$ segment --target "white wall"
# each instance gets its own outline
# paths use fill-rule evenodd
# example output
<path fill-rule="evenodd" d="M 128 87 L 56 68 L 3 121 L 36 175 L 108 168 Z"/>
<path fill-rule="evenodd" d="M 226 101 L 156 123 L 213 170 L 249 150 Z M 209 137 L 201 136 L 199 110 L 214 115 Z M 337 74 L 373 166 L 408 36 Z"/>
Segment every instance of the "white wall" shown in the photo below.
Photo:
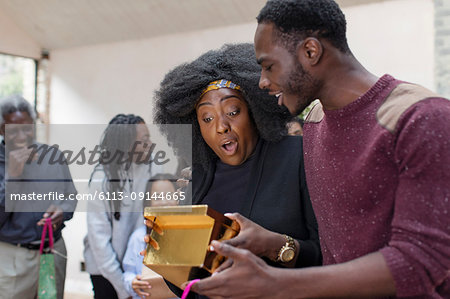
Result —
<path fill-rule="evenodd" d="M 0 53 L 4 53 L 38 59 L 40 56 L 41 50 L 39 45 L 32 38 L 16 25 L 10 17 L 0 10 Z"/>
<path fill-rule="evenodd" d="M 166 72 L 180 63 L 194 58 L 207 50 L 220 47 L 224 42 L 252 42 L 257 22 L 235 26 L 174 35 L 145 40 L 132 41 L 53 51 L 51 55 L 51 123 L 81 124 L 105 123 L 117 113 L 137 113 L 151 123 L 152 95 Z M 432 0 L 398 0 L 345 8 L 348 25 L 348 40 L 353 53 L 368 69 L 379 76 L 385 73 L 389 73 L 401 79 L 421 84 L 434 90 L 433 67 L 434 56 L 433 47 L 433 7 Z M 69 254 L 67 290 L 74 292 L 90 292 L 90 287 L 87 275 L 78 273 L 79 263 L 82 257 L 82 237 L 86 234 L 85 214 L 78 214 L 67 226 L 64 232 Z"/>
<path fill-rule="evenodd" d="M 152 95 L 166 72 L 182 62 L 194 59 L 208 49 L 217 48 L 227 42 L 251 42 L 256 25 L 252 23 L 225 28 L 160 37 L 151 39 L 99 45 L 65 50 L 58 50 L 51 53 L 52 76 L 51 99 L 51 123 L 105 123 L 119 112 L 136 113 L 142 116 L 150 122 L 151 106 Z"/>
<path fill-rule="evenodd" d="M 434 9 L 432 0 L 396 0 L 346 8 L 345 12 L 347 19 L 349 44 L 354 54 L 368 70 L 379 76 L 388 73 L 402 80 L 420 84 L 435 91 L 434 74 Z"/>
<path fill-rule="evenodd" d="M 51 57 L 52 84 L 51 89 L 51 113 L 50 118 L 52 123 L 104 123 L 117 113 L 122 112 L 141 114 L 146 120 L 151 121 L 151 101 L 153 93 L 166 72 L 178 64 L 194 58 L 209 49 L 220 47 L 224 42 L 252 42 L 256 23 L 235 26 L 167 36 L 151 39 L 108 44 L 53 51 Z M 433 7 L 432 0 L 398 0 L 345 8 L 348 25 L 348 40 L 355 56 L 371 71 L 378 75 L 389 73 L 402 79 L 418 83 L 434 90 L 433 69 L 434 54 Z"/>

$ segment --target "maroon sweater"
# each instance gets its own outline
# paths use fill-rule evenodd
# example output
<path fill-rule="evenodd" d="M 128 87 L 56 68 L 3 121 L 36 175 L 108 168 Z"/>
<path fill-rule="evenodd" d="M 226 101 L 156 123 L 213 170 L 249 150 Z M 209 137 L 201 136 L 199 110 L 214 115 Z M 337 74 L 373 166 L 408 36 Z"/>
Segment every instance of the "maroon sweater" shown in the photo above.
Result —
<path fill-rule="evenodd" d="M 413 296 L 450 299 L 450 102 L 419 86 L 399 81 L 386 74 L 366 93 L 354 102 L 339 110 L 323 110 L 321 105 L 317 104 L 307 117 L 304 129 L 304 146 L 305 164 L 308 187 L 318 223 L 324 264 L 342 263 L 379 250 L 384 257 L 394 278 L 398 297 Z"/>

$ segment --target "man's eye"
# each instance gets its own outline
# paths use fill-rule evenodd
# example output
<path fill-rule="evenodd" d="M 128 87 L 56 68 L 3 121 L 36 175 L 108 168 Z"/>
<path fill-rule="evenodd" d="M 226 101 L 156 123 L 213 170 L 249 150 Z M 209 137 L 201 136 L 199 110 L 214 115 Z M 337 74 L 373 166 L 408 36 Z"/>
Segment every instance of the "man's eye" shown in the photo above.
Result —
<path fill-rule="evenodd" d="M 273 65 L 268 65 L 270 66 L 265 67 L 266 72 L 267 71 L 271 71 L 271 69 Z"/>

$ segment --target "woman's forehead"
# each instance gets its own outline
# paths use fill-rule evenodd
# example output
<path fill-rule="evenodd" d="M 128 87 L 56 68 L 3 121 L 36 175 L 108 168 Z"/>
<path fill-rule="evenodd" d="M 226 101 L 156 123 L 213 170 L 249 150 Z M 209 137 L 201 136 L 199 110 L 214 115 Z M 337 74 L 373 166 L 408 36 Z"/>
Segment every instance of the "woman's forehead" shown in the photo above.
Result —
<path fill-rule="evenodd" d="M 204 94 L 197 104 L 197 108 L 201 107 L 202 106 L 207 103 L 211 103 L 219 101 L 222 102 L 231 99 L 239 100 L 246 104 L 246 103 L 241 92 L 240 91 L 228 88 L 219 88 L 221 89 L 211 90 Z"/>

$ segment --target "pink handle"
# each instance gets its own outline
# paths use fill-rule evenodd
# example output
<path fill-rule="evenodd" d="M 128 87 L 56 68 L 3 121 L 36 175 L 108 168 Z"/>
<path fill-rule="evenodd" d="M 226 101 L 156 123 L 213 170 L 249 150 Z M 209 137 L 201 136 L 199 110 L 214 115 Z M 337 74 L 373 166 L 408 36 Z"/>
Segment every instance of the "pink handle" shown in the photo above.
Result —
<path fill-rule="evenodd" d="M 200 279 L 196 279 L 191 281 L 190 281 L 184 290 L 182 295 L 181 298 L 182 299 L 186 299 L 189 293 L 192 286 L 193 285 L 199 281 L 200 281 Z"/>
<path fill-rule="evenodd" d="M 53 241 L 53 230 L 51 220 L 51 218 L 47 218 L 45 221 L 41 239 L 40 250 L 40 254 L 44 253 L 43 252 L 46 234 L 47 232 L 47 228 L 48 226 L 49 240 L 49 245 L 50 249 L 53 249 L 54 242 Z"/>

